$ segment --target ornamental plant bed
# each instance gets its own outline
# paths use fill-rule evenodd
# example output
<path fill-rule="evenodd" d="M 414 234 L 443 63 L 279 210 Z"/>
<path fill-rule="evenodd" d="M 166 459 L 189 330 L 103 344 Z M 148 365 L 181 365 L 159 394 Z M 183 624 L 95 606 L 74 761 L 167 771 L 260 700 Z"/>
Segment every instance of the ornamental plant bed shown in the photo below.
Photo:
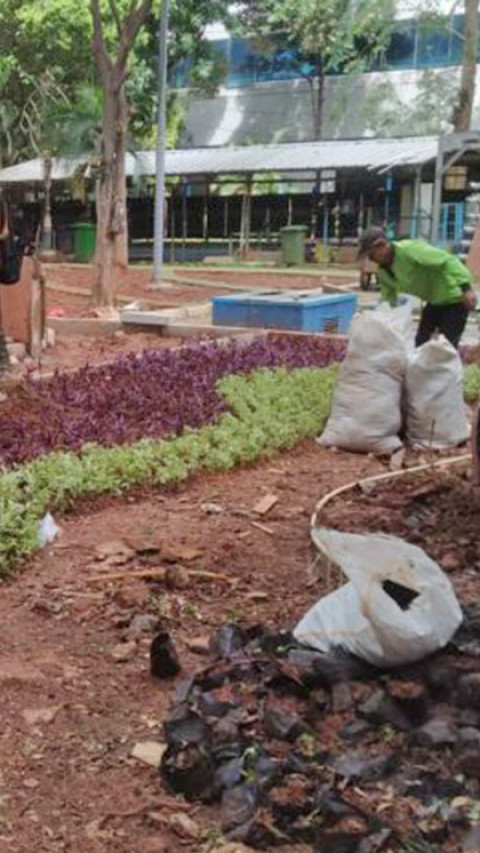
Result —
<path fill-rule="evenodd" d="M 2 405 L 0 416 L 0 462 L 7 466 L 18 464 L 58 449 L 79 450 L 84 444 L 92 442 L 107 446 L 122 444 L 143 438 L 179 435 L 187 428 L 197 428 L 217 420 L 227 407 L 215 388 L 218 380 L 229 374 L 247 374 L 259 368 L 324 366 L 344 358 L 345 342 L 315 338 L 271 337 L 260 336 L 249 342 L 190 344 L 179 349 L 154 349 L 123 355 L 107 365 L 83 368 L 74 374 L 57 374 L 54 378 L 37 382 L 28 382 L 13 391 L 8 401 Z"/>
<path fill-rule="evenodd" d="M 333 366 L 325 369 L 312 368 L 261 370 L 246 376 L 233 374 L 224 377 L 218 384 L 220 396 L 213 399 L 219 413 L 217 421 L 197 429 L 187 429 L 181 436 L 164 439 L 142 439 L 131 444 L 107 448 L 95 443 L 84 445 L 78 454 L 62 451 L 52 452 L 0 475 L 0 574 L 5 573 L 37 547 L 39 521 L 47 510 L 53 511 L 69 509 L 78 499 L 106 494 L 119 494 L 133 487 L 154 485 L 159 486 L 176 483 L 201 470 L 227 470 L 239 465 L 251 464 L 263 455 L 292 447 L 303 438 L 319 435 L 328 416 L 337 369 Z"/>

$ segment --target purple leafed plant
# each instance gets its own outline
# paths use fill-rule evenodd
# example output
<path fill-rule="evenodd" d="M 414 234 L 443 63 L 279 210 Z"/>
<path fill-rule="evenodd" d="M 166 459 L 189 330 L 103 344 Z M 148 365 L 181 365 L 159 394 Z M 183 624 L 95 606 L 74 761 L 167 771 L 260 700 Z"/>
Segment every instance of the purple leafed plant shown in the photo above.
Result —
<path fill-rule="evenodd" d="M 223 376 L 233 373 L 247 373 L 259 368 L 325 366 L 344 357 L 345 345 L 342 341 L 280 336 L 268 337 L 260 336 L 247 342 L 193 344 L 177 349 L 146 350 L 140 355 L 132 353 L 121 356 L 107 366 L 86 367 L 73 374 L 58 374 L 49 380 L 30 382 L 13 394 L 0 418 L 0 462 L 9 466 L 23 462 L 57 449 L 79 450 L 85 442 L 95 442 L 108 446 L 129 442 L 146 437 L 159 437 L 179 434 L 187 427 L 200 427 L 216 419 L 226 408 L 216 389 L 216 382 Z"/>

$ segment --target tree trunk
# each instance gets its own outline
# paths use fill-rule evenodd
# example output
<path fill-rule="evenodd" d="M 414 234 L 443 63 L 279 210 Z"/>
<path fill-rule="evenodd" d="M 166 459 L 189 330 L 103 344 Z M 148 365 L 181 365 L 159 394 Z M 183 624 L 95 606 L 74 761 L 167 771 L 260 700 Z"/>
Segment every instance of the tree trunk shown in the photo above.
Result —
<path fill-rule="evenodd" d="M 452 119 L 455 131 L 460 132 L 467 132 L 470 128 L 475 89 L 478 35 L 478 21 L 480 0 L 465 0 L 465 37 L 461 79 L 457 104 L 454 109 Z"/>
<path fill-rule="evenodd" d="M 102 123 L 102 154 L 99 180 L 97 184 L 97 215 L 96 274 L 93 293 L 94 304 L 100 307 L 112 307 L 114 300 L 114 275 L 115 267 L 128 267 L 128 235 L 126 209 L 126 190 L 125 167 L 127 112 L 126 100 L 123 89 L 119 92 L 111 86 L 104 90 L 104 99 Z"/>
<path fill-rule="evenodd" d="M 114 57 L 110 54 L 105 37 L 100 0 L 90 0 L 93 28 L 93 49 L 102 87 L 103 97 L 102 138 L 102 154 L 97 187 L 97 216 L 96 275 L 93 290 L 95 305 L 109 307 L 113 305 L 114 293 L 114 273 L 115 267 L 128 265 L 128 239 L 126 202 L 127 196 L 125 169 L 126 137 L 128 122 L 128 112 L 124 87 L 129 55 L 139 31 L 144 24 L 151 9 L 152 0 L 131 0 L 126 15 L 122 21 L 116 1 L 112 0 L 107 4 L 115 23 L 118 34 L 118 43 Z"/>
<path fill-rule="evenodd" d="M 127 268 L 129 260 L 128 253 L 128 232 L 126 158 L 126 146 L 128 122 L 128 108 L 123 86 L 119 95 L 119 110 L 116 145 L 116 210 L 114 216 L 118 218 L 119 229 L 115 234 L 115 247 L 114 258 L 115 264 L 123 268 Z"/>
<path fill-rule="evenodd" d="M 309 82 L 311 91 L 313 122 L 313 137 L 316 141 L 321 139 L 322 133 L 323 110 L 324 100 L 325 79 L 322 69 L 318 69 L 318 73 L 315 77 L 309 78 Z"/>

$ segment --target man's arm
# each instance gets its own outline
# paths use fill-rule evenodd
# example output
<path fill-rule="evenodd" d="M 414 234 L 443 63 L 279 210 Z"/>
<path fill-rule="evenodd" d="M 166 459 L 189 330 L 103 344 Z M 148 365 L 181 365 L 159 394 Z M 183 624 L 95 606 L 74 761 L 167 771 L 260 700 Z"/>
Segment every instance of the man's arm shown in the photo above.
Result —
<path fill-rule="evenodd" d="M 379 268 L 377 273 L 380 285 L 381 295 L 381 300 L 388 302 L 391 306 L 395 306 L 397 302 L 398 296 L 397 288 L 391 280 L 390 276 L 380 268 Z"/>
<path fill-rule="evenodd" d="M 449 255 L 445 265 L 448 270 L 449 275 L 455 280 L 462 293 L 462 302 L 469 311 L 476 307 L 477 298 L 473 286 L 473 278 L 468 268 L 459 258 L 454 255 Z"/>

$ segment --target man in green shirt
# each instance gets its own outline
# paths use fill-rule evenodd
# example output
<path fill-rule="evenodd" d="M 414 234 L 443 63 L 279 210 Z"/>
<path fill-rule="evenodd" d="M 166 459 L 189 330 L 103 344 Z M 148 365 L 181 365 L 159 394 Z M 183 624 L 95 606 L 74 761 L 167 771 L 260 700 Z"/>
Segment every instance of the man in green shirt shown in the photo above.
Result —
<path fill-rule="evenodd" d="M 373 226 L 363 233 L 360 239 L 359 256 L 368 258 L 378 264 L 378 275 L 383 299 L 395 306 L 399 293 L 415 295 L 425 303 L 422 312 L 415 345 L 419 346 L 428 341 L 436 331 L 441 332 L 456 348 L 464 331 L 469 311 L 475 308 L 476 296 L 472 286 L 472 278 L 468 269 L 456 256 L 445 250 L 433 246 L 419 239 L 388 242 L 382 227 Z"/>

